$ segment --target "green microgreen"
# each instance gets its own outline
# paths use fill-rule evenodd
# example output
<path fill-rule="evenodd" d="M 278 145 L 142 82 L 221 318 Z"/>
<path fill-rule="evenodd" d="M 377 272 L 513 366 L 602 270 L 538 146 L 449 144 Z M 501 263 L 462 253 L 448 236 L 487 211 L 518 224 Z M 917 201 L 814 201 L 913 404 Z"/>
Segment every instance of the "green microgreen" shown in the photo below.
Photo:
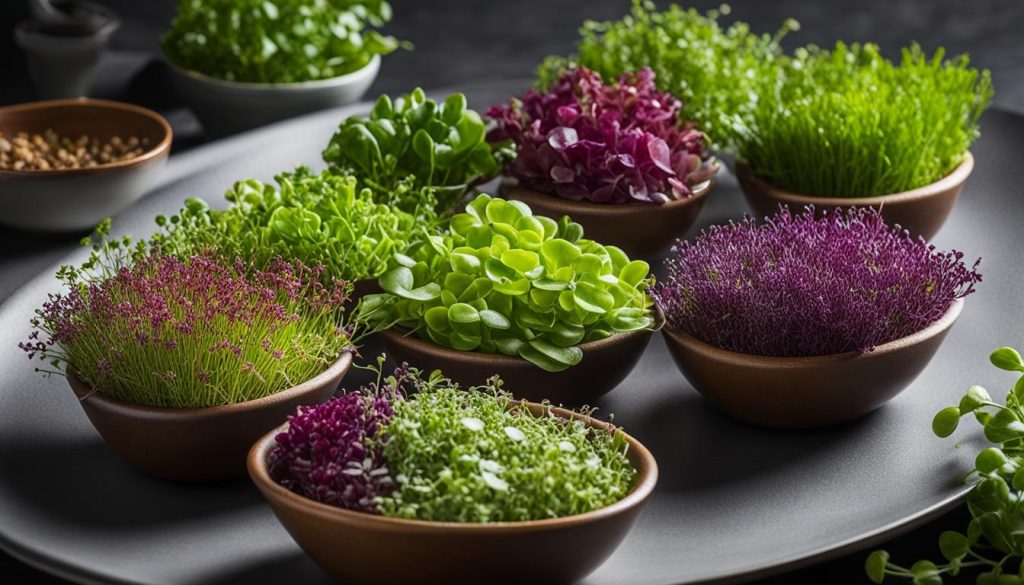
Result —
<path fill-rule="evenodd" d="M 326 277 L 353 281 L 376 278 L 384 272 L 394 254 L 405 251 L 422 226 L 431 226 L 437 219 L 430 205 L 410 213 L 395 209 L 384 202 L 375 202 L 375 193 L 367 188 L 362 188 L 354 177 L 335 174 L 327 171 L 315 174 L 304 166 L 276 176 L 278 188 L 250 179 L 237 182 L 225 195 L 231 206 L 225 211 L 213 210 L 200 199 L 190 198 L 183 209 L 175 216 L 156 218 L 162 230 L 151 238 L 152 245 L 161 251 L 181 257 L 187 257 L 211 248 L 226 256 L 247 258 L 253 266 L 264 267 L 277 256 L 300 260 L 310 266 L 323 265 Z"/>
<path fill-rule="evenodd" d="M 493 378 L 487 385 L 463 390 L 435 372 L 426 380 L 420 380 L 418 390 L 405 399 L 393 401 L 393 414 L 382 430 L 384 438 L 383 457 L 394 480 L 394 491 L 376 500 L 382 515 L 412 519 L 448 522 L 488 522 L 537 520 L 586 513 L 622 500 L 631 488 L 636 472 L 627 457 L 628 444 L 619 430 L 604 431 L 557 415 L 550 411 L 538 417 L 501 388 L 501 379 Z"/>
<path fill-rule="evenodd" d="M 393 37 L 382 35 L 368 27 L 380 27 L 392 17 L 392 9 L 386 0 L 201 0 L 180 0 L 171 28 L 162 37 L 161 46 L 168 59 L 179 67 L 228 81 L 271 83 L 292 83 L 331 78 L 355 71 L 367 65 L 374 56 L 392 53 L 402 44 Z"/>
<path fill-rule="evenodd" d="M 386 95 L 382 95 L 375 104 L 368 118 L 353 116 L 342 123 L 323 153 L 323 158 L 334 170 L 357 176 L 361 182 L 406 211 L 421 208 L 427 200 L 440 212 L 451 210 L 475 186 L 487 180 L 498 172 L 499 166 L 485 138 L 486 130 L 484 122 L 478 113 L 468 108 L 464 94 L 453 94 L 441 103 L 428 99 L 422 89 L 418 89 L 393 101 Z M 391 195 L 404 184 L 415 184 L 415 189 L 406 188 L 404 197 Z"/>
<path fill-rule="evenodd" d="M 1024 360 L 1016 350 L 1004 346 L 992 353 L 989 361 L 998 368 L 1020 375 L 1002 403 L 997 402 L 982 386 L 971 386 L 957 404 L 940 410 L 933 419 L 932 428 L 936 435 L 944 438 L 953 434 L 964 416 L 974 418 L 983 428 L 985 438 L 994 445 L 980 451 L 975 460 L 975 466 L 965 477 L 973 486 L 967 497 L 967 505 L 972 517 L 965 532 L 949 531 L 942 533 L 939 539 L 939 549 L 946 562 L 937 564 L 923 559 L 908 567 L 893 564 L 887 551 L 875 550 L 866 560 L 865 569 L 870 581 L 881 584 L 887 575 L 910 579 L 916 585 L 941 585 L 944 576 L 957 577 L 963 569 L 977 572 L 976 582 L 980 585 L 1018 585 L 1024 581 L 1024 488 Z"/>
<path fill-rule="evenodd" d="M 798 50 L 777 79 L 765 79 L 746 126 L 739 133 L 737 157 L 750 165 L 756 174 L 777 187 L 806 195 L 851 197 L 891 194 L 913 189 L 939 180 L 959 165 L 972 142 L 979 136 L 978 120 L 994 94 L 989 73 L 971 68 L 966 55 L 947 60 L 942 48 L 929 57 L 916 45 L 903 50 L 898 64 L 883 58 L 877 46 L 838 43 L 831 52 L 813 47 Z"/>
<path fill-rule="evenodd" d="M 367 297 L 363 304 L 364 318 L 379 322 L 387 321 L 445 347 L 521 357 L 548 371 L 561 371 L 581 361 L 580 343 L 602 339 L 617 333 L 650 328 L 653 324 L 650 296 L 645 292 L 651 282 L 648 263 L 638 260 L 631 261 L 622 250 L 583 238 L 583 228 L 566 217 L 557 220 L 533 214 L 526 204 L 480 195 L 466 206 L 464 212 L 453 216 L 445 233 L 430 236 L 407 254 L 396 256 L 397 266 L 382 275 L 378 282 L 386 294 Z"/>

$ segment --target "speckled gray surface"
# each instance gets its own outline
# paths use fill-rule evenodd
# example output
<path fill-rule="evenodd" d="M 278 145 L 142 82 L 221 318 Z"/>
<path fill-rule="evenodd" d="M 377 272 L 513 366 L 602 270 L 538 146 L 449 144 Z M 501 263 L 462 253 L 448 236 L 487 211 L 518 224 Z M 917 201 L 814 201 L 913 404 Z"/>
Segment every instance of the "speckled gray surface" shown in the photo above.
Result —
<path fill-rule="evenodd" d="M 1011 381 L 984 367 L 991 346 L 1018 342 L 1024 316 L 1017 309 L 1015 288 L 1022 285 L 1018 252 L 1022 244 L 1019 158 L 1024 152 L 1024 118 L 991 111 L 983 121 L 983 137 L 974 149 L 979 163 L 949 224 L 935 240 L 941 246 L 955 246 L 984 259 L 985 280 L 929 369 L 912 387 L 882 410 L 853 424 L 826 431 L 796 433 L 758 430 L 732 421 L 709 407 L 676 371 L 659 338 L 654 341 L 634 374 L 599 405 L 653 450 L 662 473 L 656 496 L 623 546 L 587 583 L 656 585 L 740 578 L 834 554 L 861 539 L 878 540 L 923 512 L 949 501 L 962 490 L 952 479 L 970 466 L 971 434 L 961 434 L 961 450 L 954 440 L 936 441 L 927 424 L 935 410 L 954 400 L 969 383 L 981 382 L 996 390 Z M 247 482 L 210 487 L 180 486 L 140 476 L 107 451 L 60 379 L 41 380 L 23 357 L 5 351 L 0 372 L 0 538 L 20 556 L 53 564 L 62 574 L 99 582 L 190 583 L 327 583 L 326 576 L 304 558 Z M 312 163 L 343 112 L 333 111 L 289 122 L 173 157 L 160 188 L 116 221 L 117 229 L 147 234 L 153 214 L 173 212 L 186 196 L 198 194 L 214 197 L 240 176 L 270 177 L 274 171 L 299 162 Z M 11 347 L 27 331 L 26 320 L 54 283 L 47 270 L 0 306 L 0 347 Z M 722 179 L 700 220 L 705 225 L 739 217 L 745 209 L 733 180 Z M 510 84 L 469 87 L 472 104 L 479 108 L 510 93 Z"/>

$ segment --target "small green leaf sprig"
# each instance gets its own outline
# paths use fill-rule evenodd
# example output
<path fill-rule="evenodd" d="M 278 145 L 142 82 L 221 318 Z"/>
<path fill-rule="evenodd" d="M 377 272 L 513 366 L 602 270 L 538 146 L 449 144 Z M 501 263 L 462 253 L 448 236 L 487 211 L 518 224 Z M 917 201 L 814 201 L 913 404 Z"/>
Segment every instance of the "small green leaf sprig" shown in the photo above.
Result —
<path fill-rule="evenodd" d="M 441 235 L 432 235 L 409 255 L 396 255 L 397 266 L 380 277 L 379 284 L 386 294 L 364 298 L 364 317 L 370 320 L 388 320 L 444 347 L 521 357 L 548 371 L 560 371 L 579 363 L 583 356 L 578 344 L 606 338 L 614 334 L 650 328 L 654 323 L 647 288 L 651 282 L 648 263 L 629 259 L 621 249 L 584 239 L 582 227 L 564 216 L 560 221 L 534 214 L 526 204 L 480 195 L 465 207 L 465 212 L 453 216 L 448 229 Z"/>
<path fill-rule="evenodd" d="M 996 368 L 1021 374 L 1003 404 L 996 402 L 982 386 L 971 386 L 957 405 L 941 409 L 933 419 L 932 430 L 938 437 L 947 437 L 953 434 L 962 418 L 971 415 L 983 426 L 985 439 L 996 445 L 982 450 L 976 457 L 975 466 L 966 477 L 974 486 L 966 498 L 972 518 L 965 533 L 948 531 L 940 534 L 939 545 L 945 564 L 921 559 L 908 568 L 890 562 L 888 552 L 880 550 L 873 551 L 866 560 L 865 569 L 872 583 L 882 583 L 886 575 L 910 579 L 916 585 L 942 585 L 944 575 L 957 576 L 963 568 L 982 569 L 975 580 L 978 585 L 1024 585 L 1024 479 L 1024 360 L 1014 348 L 1002 347 L 991 353 L 990 360 Z"/>
<path fill-rule="evenodd" d="M 477 523 L 540 520 L 590 512 L 620 500 L 629 492 L 637 472 L 627 458 L 629 445 L 619 429 L 601 430 L 549 413 L 537 417 L 502 388 L 497 376 L 484 385 L 463 390 L 436 371 L 425 381 L 413 370 L 418 390 L 405 399 L 393 400 L 394 413 L 381 431 L 385 434 L 383 458 L 396 484 L 391 494 L 375 499 L 381 513 L 386 516 L 432 521 Z"/>
<path fill-rule="evenodd" d="M 473 188 L 496 174 L 501 169 L 485 139 L 486 127 L 479 113 L 468 108 L 464 94 L 451 94 L 442 104 L 427 98 L 423 90 L 418 89 L 393 101 L 386 95 L 382 95 L 375 104 L 368 118 L 354 116 L 344 120 L 323 153 L 323 159 L 334 169 L 356 176 L 386 199 L 397 190 L 403 189 L 404 195 L 391 202 L 407 212 L 420 207 L 425 199 L 433 199 L 432 203 L 439 212 L 448 211 L 457 205 Z M 407 188 L 410 183 L 417 188 Z"/>
<path fill-rule="evenodd" d="M 256 268 L 264 267 L 278 256 L 299 260 L 310 266 L 323 265 L 325 277 L 354 281 L 377 278 L 386 270 L 394 254 L 405 251 L 421 226 L 433 224 L 437 219 L 432 209 L 422 209 L 416 215 L 392 208 L 385 203 L 376 201 L 371 190 L 360 186 L 354 177 L 327 172 L 315 173 L 301 166 L 294 171 L 276 175 L 277 188 L 253 179 L 239 181 L 224 195 L 231 205 L 227 210 L 212 210 L 202 199 L 190 198 L 180 212 L 174 216 L 156 218 L 162 230 L 151 238 L 151 245 L 165 253 L 185 258 L 211 248 L 226 256 L 248 258 Z"/>
<path fill-rule="evenodd" d="M 391 20 L 392 12 L 390 4 L 384 0 L 198 0 L 180 0 L 171 28 L 161 37 L 161 46 L 167 58 L 177 66 L 220 79 L 239 82 L 278 83 L 296 83 L 335 77 L 355 71 L 367 65 L 375 55 L 386 55 L 407 44 L 373 30 Z"/>

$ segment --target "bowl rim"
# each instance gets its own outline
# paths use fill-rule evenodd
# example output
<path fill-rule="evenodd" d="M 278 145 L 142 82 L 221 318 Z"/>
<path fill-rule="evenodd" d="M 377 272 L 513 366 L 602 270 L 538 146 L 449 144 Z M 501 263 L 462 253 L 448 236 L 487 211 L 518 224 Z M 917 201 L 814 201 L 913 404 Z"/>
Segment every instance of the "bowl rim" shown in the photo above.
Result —
<path fill-rule="evenodd" d="M 653 492 L 658 480 L 658 465 L 652 453 L 638 440 L 621 429 L 603 421 L 559 407 L 521 400 L 516 402 L 534 412 L 537 408 L 571 420 L 582 420 L 586 425 L 604 430 L 613 428 L 622 433 L 637 461 L 634 484 L 624 497 L 606 506 L 581 514 L 536 520 L 481 523 L 432 521 L 398 518 L 349 510 L 321 503 L 292 492 L 272 479 L 266 463 L 266 458 L 274 444 L 277 435 L 285 430 L 289 423 L 283 423 L 259 439 L 248 452 L 247 465 L 250 477 L 267 499 L 276 498 L 293 507 L 300 508 L 304 514 L 310 514 L 325 520 L 357 525 L 368 528 L 398 532 L 414 531 L 421 533 L 452 532 L 466 534 L 518 533 L 561 528 L 593 522 L 612 517 L 643 505 Z"/>
<path fill-rule="evenodd" d="M 769 194 L 772 198 L 795 204 L 823 206 L 870 206 L 911 202 L 930 197 L 951 189 L 965 182 L 973 170 L 975 160 L 971 151 L 966 150 L 960 162 L 951 172 L 934 182 L 909 190 L 896 193 L 863 197 L 834 197 L 793 193 L 773 185 L 758 176 L 750 165 L 740 161 L 736 161 L 736 176 L 742 182 L 749 182 L 762 192 Z"/>
<path fill-rule="evenodd" d="M 79 377 L 71 367 L 67 371 L 68 382 L 80 402 L 93 401 L 105 408 L 126 415 L 142 416 L 167 420 L 177 420 L 221 416 L 259 410 L 263 408 L 287 401 L 315 390 L 335 376 L 344 376 L 352 365 L 353 359 L 353 351 L 346 351 L 322 372 L 313 377 L 298 384 L 261 398 L 230 404 L 207 407 L 195 407 L 183 408 L 161 407 L 133 404 L 105 396 L 100 392 L 95 390 Z"/>
<path fill-rule="evenodd" d="M 953 300 L 944 314 L 925 328 L 908 335 L 876 346 L 871 352 L 852 351 L 841 353 L 812 356 L 768 356 L 742 353 L 720 348 L 697 338 L 667 322 L 662 329 L 664 335 L 672 342 L 686 346 L 701 354 L 732 365 L 737 365 L 776 368 L 789 367 L 812 367 L 858 359 L 866 359 L 879 355 L 891 353 L 919 344 L 945 332 L 955 323 L 961 314 L 965 303 L 964 298 L 960 297 Z"/>
<path fill-rule="evenodd" d="M 572 200 L 548 193 L 519 186 L 510 177 L 504 177 L 498 188 L 499 195 L 512 197 L 521 196 L 532 199 L 544 198 L 544 205 L 555 209 L 559 212 L 571 216 L 575 213 L 586 213 L 592 215 L 619 216 L 623 213 L 649 211 L 666 211 L 686 207 L 699 202 L 706 198 L 714 186 L 716 181 L 717 174 L 691 188 L 693 192 L 689 197 L 678 199 L 673 199 L 660 204 L 637 202 L 615 203 L 603 203 L 586 200 Z"/>
<path fill-rule="evenodd" d="M 523 358 L 499 353 L 489 353 L 477 351 L 465 351 L 442 346 L 434 342 L 422 339 L 414 335 L 414 331 L 394 326 L 380 332 L 386 343 L 395 341 L 411 346 L 414 351 L 454 355 L 458 359 L 468 360 L 480 365 L 495 364 L 495 367 L 527 367 L 536 368 L 541 372 L 557 374 L 561 372 L 547 372 Z M 651 335 L 659 327 L 660 311 L 652 307 L 656 325 L 652 328 L 618 332 L 607 337 L 576 345 L 584 354 L 616 345 L 643 335 Z"/>
<path fill-rule="evenodd" d="M 182 77 L 208 85 L 239 90 L 251 90 L 255 91 L 266 90 L 295 91 L 336 87 L 351 83 L 368 76 L 375 76 L 379 71 L 382 59 L 380 54 L 374 54 L 366 65 L 348 73 L 328 78 L 297 82 L 278 83 L 260 82 L 248 82 L 225 80 L 177 65 L 166 53 L 162 53 L 165 61 L 175 73 Z"/>
<path fill-rule="evenodd" d="M 97 107 L 131 115 L 141 116 L 157 123 L 162 131 L 162 138 L 139 155 L 128 159 L 103 164 L 92 167 L 72 169 L 24 170 L 0 169 L 0 179 L 37 177 L 44 178 L 67 176 L 86 175 L 123 168 L 138 166 L 149 161 L 163 157 L 169 153 L 173 138 L 172 128 L 165 118 L 153 110 L 130 103 L 111 100 L 83 97 L 36 101 L 0 107 L 0 115 L 55 108 Z"/>

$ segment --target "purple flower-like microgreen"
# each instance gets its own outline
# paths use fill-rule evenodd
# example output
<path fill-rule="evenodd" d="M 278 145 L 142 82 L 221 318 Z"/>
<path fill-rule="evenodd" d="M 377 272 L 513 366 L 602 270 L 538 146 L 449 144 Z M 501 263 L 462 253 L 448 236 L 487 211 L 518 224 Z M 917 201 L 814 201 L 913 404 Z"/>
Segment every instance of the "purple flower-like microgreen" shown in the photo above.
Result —
<path fill-rule="evenodd" d="M 920 238 L 912 239 L 907 232 L 886 225 L 880 213 L 868 207 L 841 212 L 818 212 L 811 209 L 794 216 L 785 208 L 761 225 L 749 218 L 737 223 L 710 227 L 692 241 L 678 242 L 665 262 L 668 276 L 650 291 L 672 326 L 719 348 L 747 354 L 774 356 L 809 356 L 870 351 L 876 346 L 918 332 L 942 317 L 955 299 L 971 294 L 982 277 L 977 270 L 981 259 L 969 267 L 963 261 L 963 252 L 940 251 Z"/>

